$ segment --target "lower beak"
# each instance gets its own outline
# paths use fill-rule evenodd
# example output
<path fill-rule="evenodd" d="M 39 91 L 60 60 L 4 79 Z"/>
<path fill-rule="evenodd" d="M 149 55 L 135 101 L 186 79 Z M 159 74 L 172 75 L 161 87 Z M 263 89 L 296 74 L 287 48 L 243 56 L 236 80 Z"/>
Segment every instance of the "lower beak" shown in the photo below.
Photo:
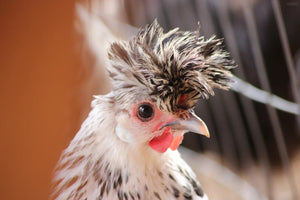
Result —
<path fill-rule="evenodd" d="M 174 131 L 192 132 L 195 133 L 203 135 L 209 138 L 210 136 L 208 129 L 205 123 L 197 116 L 193 110 L 189 110 L 189 118 L 187 119 L 179 119 L 175 120 L 163 125 L 160 129 L 162 129 L 165 127 L 169 127 Z"/>

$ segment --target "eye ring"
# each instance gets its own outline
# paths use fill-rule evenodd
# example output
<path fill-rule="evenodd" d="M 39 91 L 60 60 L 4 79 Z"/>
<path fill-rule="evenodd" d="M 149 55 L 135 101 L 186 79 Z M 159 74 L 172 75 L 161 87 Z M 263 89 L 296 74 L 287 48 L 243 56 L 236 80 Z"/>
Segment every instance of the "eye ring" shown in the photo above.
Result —
<path fill-rule="evenodd" d="M 137 116 L 140 120 L 144 122 L 149 121 L 154 117 L 155 112 L 153 107 L 154 106 L 149 103 L 145 102 L 141 104 L 140 104 L 137 109 Z"/>

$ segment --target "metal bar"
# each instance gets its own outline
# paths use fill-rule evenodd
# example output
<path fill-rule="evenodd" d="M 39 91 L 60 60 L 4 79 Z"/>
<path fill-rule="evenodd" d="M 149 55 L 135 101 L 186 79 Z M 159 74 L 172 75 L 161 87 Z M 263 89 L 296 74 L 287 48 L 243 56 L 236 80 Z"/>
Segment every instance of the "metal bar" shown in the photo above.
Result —
<path fill-rule="evenodd" d="M 269 162 L 266 148 L 264 140 L 262 136 L 261 128 L 257 119 L 257 115 L 256 115 L 254 107 L 253 102 L 239 95 L 242 105 L 243 109 L 246 114 L 246 120 L 250 129 L 251 135 L 253 139 L 259 160 L 262 165 L 266 176 L 265 181 L 265 185 L 267 194 L 269 199 L 272 199 L 272 185 L 270 173 L 270 166 Z M 238 76 L 244 78 L 245 76 L 243 66 L 241 59 L 241 56 L 239 52 L 237 42 L 235 38 L 232 24 L 230 20 L 228 11 L 228 7 L 224 1 L 219 1 L 218 7 L 217 7 L 220 24 L 224 32 L 225 40 L 227 45 L 235 60 L 239 66 L 236 72 Z"/>
<path fill-rule="evenodd" d="M 258 73 L 259 80 L 262 86 L 262 89 L 270 92 L 270 87 L 267 75 L 266 73 L 264 60 L 262 55 L 261 48 L 258 36 L 257 28 L 255 22 L 254 16 L 248 0 L 243 0 L 243 9 L 244 13 L 249 36 L 252 42 L 251 49 L 255 59 L 255 65 L 257 69 Z M 277 145 L 279 149 L 280 157 L 282 161 L 285 173 L 286 173 L 291 190 L 293 198 L 295 200 L 299 199 L 295 181 L 293 177 L 291 169 L 287 151 L 283 134 L 278 115 L 277 114 L 274 108 L 267 104 L 267 110 L 270 117 L 273 130 L 275 134 L 275 138 Z"/>
<path fill-rule="evenodd" d="M 241 113 L 238 107 L 238 105 L 232 93 L 226 93 L 228 94 L 223 94 L 218 98 L 220 98 L 224 99 L 222 101 L 224 105 L 224 108 L 227 114 L 228 120 L 229 124 L 230 123 L 232 135 L 234 136 L 238 150 L 240 156 L 239 157 L 241 161 L 241 165 L 247 166 L 246 165 L 251 163 L 252 161 L 250 146 L 247 140 L 247 135 L 245 127 L 243 124 Z M 211 16 L 207 16 L 207 18 L 211 18 Z M 216 4 L 220 6 L 221 3 Z M 208 12 L 207 15 L 209 15 Z M 207 2 L 206 5 L 207 7 Z"/>
<path fill-rule="evenodd" d="M 200 24 L 201 26 L 200 31 L 205 35 L 203 36 L 209 37 L 215 34 L 216 32 L 215 27 L 214 29 L 214 24 L 212 20 L 212 15 L 211 17 L 210 11 L 207 0 L 199 0 L 201 1 L 196 1 L 196 10 L 198 15 L 200 19 Z"/>
<path fill-rule="evenodd" d="M 277 0 L 273 0 L 271 1 L 275 16 L 276 22 L 279 32 L 281 43 L 283 47 L 285 57 L 287 64 L 288 73 L 289 73 L 291 87 L 294 100 L 300 105 L 300 95 L 297 87 L 299 83 L 299 81 L 297 77 L 297 73 L 295 69 L 295 65 L 293 61 L 291 50 L 290 48 L 286 30 L 284 23 L 282 14 L 279 1 Z M 297 121 L 299 129 L 300 127 L 300 116 L 297 116 Z M 300 136 L 300 131 L 299 134 Z"/>
<path fill-rule="evenodd" d="M 278 96 L 265 91 L 258 88 L 252 85 L 247 82 L 242 80 L 235 76 L 233 76 L 234 83 L 232 84 L 231 89 L 253 100 L 267 105 L 267 104 L 279 110 L 292 114 L 296 115 L 300 115 L 300 105 L 296 103 L 288 101 Z"/>
<path fill-rule="evenodd" d="M 212 113 L 209 109 L 209 102 L 205 100 L 200 100 L 197 104 L 195 110 L 195 111 L 200 118 L 203 119 L 208 127 L 210 134 L 210 138 L 208 142 L 204 141 L 202 142 L 205 150 L 214 150 L 217 154 L 221 155 L 220 144 L 216 135 L 217 132 L 215 128 L 216 126 L 214 121 L 212 117 Z"/>
<path fill-rule="evenodd" d="M 250 148 L 250 144 L 248 141 L 247 132 L 242 119 L 241 112 L 238 107 L 238 104 L 236 99 L 233 95 L 233 93 L 227 92 L 228 93 L 223 93 L 221 97 L 224 103 L 224 107 L 229 119 L 230 125 L 231 126 L 234 138 L 235 139 L 241 164 L 240 165 L 245 169 L 249 166 L 253 165 L 253 159 L 252 154 Z"/>
<path fill-rule="evenodd" d="M 224 106 L 220 106 L 222 105 L 222 101 L 220 101 L 220 99 L 221 95 L 217 95 L 220 97 L 218 98 L 211 98 L 208 103 L 210 105 L 212 113 L 212 117 L 214 117 L 214 121 L 216 126 L 217 132 L 215 133 L 218 133 L 223 132 L 217 136 L 219 138 L 220 149 L 222 152 L 225 158 L 233 165 L 237 165 L 237 161 L 236 157 L 237 157 L 235 150 L 235 146 L 232 140 L 231 140 L 227 137 L 232 137 L 232 134 L 228 125 L 228 120 L 225 113 L 226 113 Z M 207 0 L 204 0 L 200 1 L 196 1 L 196 9 L 200 17 L 204 19 L 206 19 L 201 22 L 201 27 L 207 28 L 204 30 L 202 30 L 206 36 L 210 36 L 214 34 L 216 32 L 214 28 L 214 23 L 213 25 L 212 17 L 210 14 L 209 8 Z"/>
<path fill-rule="evenodd" d="M 211 98 L 208 102 L 212 111 L 213 115 L 214 122 L 216 123 L 216 127 L 218 135 L 220 143 L 221 148 L 220 148 L 224 156 L 228 162 L 230 164 L 234 166 L 238 166 L 237 157 L 236 147 L 234 142 L 232 139 L 233 135 L 229 125 L 228 118 L 226 115 L 226 112 L 224 108 L 223 103 L 220 98 Z M 217 90 L 216 95 L 220 96 L 220 94 Z"/>

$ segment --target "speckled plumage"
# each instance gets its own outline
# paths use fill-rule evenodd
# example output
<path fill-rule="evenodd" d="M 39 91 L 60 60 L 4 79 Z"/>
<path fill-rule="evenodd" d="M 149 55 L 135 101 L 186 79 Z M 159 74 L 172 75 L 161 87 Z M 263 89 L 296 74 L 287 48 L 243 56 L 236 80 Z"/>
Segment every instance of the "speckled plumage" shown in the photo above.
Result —
<path fill-rule="evenodd" d="M 116 117 L 119 113 L 127 113 L 131 104 L 146 99 L 154 102 L 161 111 L 175 114 L 193 108 L 198 99 L 213 94 L 213 88 L 227 89 L 230 81 L 230 69 L 232 65 L 227 53 L 220 49 L 221 42 L 212 38 L 208 40 L 198 36 L 198 32 L 184 32 L 176 29 L 164 34 L 162 29 L 155 20 L 151 25 L 143 29 L 129 42 L 117 42 L 112 44 L 108 54 L 112 64 L 107 69 L 112 80 L 113 90 L 105 96 L 97 96 L 92 105 L 93 109 L 68 147 L 63 153 L 56 169 L 54 199 L 58 200 L 67 199 L 81 199 L 94 200 L 98 199 L 111 200 L 117 199 L 168 200 L 176 199 L 189 200 L 202 200 L 207 199 L 198 182 L 195 175 L 188 165 L 182 160 L 177 150 L 172 152 L 169 148 L 165 153 L 156 152 L 147 145 L 145 136 L 133 143 L 127 143 L 121 140 L 116 134 L 116 128 L 117 124 Z M 185 95 L 184 103 L 178 103 L 181 96 Z"/>

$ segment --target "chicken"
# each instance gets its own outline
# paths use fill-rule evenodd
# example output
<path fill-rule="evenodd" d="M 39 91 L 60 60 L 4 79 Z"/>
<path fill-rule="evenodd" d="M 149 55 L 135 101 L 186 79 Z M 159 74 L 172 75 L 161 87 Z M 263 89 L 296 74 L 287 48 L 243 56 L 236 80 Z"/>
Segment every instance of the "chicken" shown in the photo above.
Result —
<path fill-rule="evenodd" d="M 61 200 L 70 199 L 75 200 L 84 199 L 91 200 L 102 199 L 106 200 L 123 199 L 161 200 L 186 199 L 203 200 L 207 198 L 190 167 L 184 161 L 177 150 L 186 132 L 194 132 L 209 137 L 209 132 L 205 124 L 193 111 L 196 103 L 201 97 L 206 98 L 214 94 L 213 88 L 226 89 L 230 88 L 231 76 L 230 70 L 234 65 L 228 53 L 221 48 L 221 41 L 213 37 L 207 40 L 199 36 L 199 32 L 181 31 L 177 28 L 165 33 L 156 20 L 152 24 L 139 31 L 137 35 L 129 41 L 121 41 L 112 43 L 109 49 L 108 56 L 111 64 L 106 68 L 111 79 L 113 88 L 111 92 L 102 96 L 96 96 L 92 103 L 92 110 L 79 131 L 63 153 L 57 166 L 55 177 L 55 188 L 53 199 Z"/>

